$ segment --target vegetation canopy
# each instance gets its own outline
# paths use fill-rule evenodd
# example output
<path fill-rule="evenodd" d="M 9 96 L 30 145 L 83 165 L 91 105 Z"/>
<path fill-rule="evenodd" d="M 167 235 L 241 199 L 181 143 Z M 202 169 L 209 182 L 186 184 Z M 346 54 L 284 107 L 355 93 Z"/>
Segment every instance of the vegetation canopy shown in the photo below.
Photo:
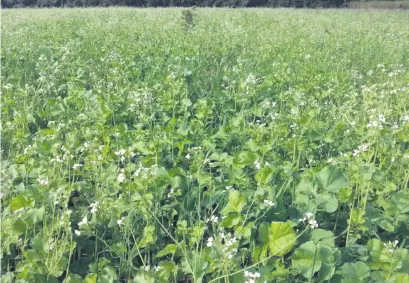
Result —
<path fill-rule="evenodd" d="M 174 9 L 90 8 L 86 9 L 11 9 L 2 11 L 1 66 L 1 282 L 83 282 L 87 283 L 148 282 L 260 283 L 265 282 L 378 282 L 409 283 L 409 37 L 408 12 L 398 11 L 267 9 Z"/>

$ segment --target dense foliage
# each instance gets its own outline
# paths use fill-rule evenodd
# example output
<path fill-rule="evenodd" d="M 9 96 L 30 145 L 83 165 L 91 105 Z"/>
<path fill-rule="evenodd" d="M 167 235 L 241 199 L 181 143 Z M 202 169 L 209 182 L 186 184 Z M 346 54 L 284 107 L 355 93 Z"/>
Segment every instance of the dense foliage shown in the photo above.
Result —
<path fill-rule="evenodd" d="M 345 282 L 409 282 L 409 48 L 408 13 L 322 10 L 190 9 L 93 9 L 7 10 L 2 12 L 1 129 L 2 154 L 1 171 L 1 282 L 137 282 Z"/>
<path fill-rule="evenodd" d="M 1 0 L 2 7 L 6 8 L 19 7 L 67 7 L 112 6 L 154 7 L 189 7 L 193 6 L 204 7 L 275 7 L 313 7 L 336 7 L 345 6 L 350 0 L 199 0 L 201 1 L 195 0 Z"/>

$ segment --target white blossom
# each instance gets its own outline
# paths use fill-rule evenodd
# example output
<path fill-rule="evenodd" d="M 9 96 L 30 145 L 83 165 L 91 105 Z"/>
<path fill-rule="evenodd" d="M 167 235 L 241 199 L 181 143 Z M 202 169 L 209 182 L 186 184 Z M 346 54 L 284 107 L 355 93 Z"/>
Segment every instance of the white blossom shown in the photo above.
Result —
<path fill-rule="evenodd" d="M 123 181 L 127 178 L 126 177 L 124 173 L 124 169 L 121 169 L 120 173 L 117 178 L 117 181 L 120 183 L 125 182 Z"/>
<path fill-rule="evenodd" d="M 75 235 L 80 236 L 81 234 L 82 233 L 78 230 L 76 230 L 74 231 Z"/>
<path fill-rule="evenodd" d="M 117 220 L 117 224 L 120 226 L 123 225 L 123 220 L 126 218 L 124 217 L 120 218 L 122 219 Z"/>
<path fill-rule="evenodd" d="M 94 202 L 96 203 L 90 204 L 91 212 L 91 214 L 96 214 L 98 205 L 99 205 L 99 202 Z"/>
<path fill-rule="evenodd" d="M 254 160 L 254 165 L 257 170 L 260 170 L 261 166 L 258 160 L 256 160 L 255 162 Z"/>
<path fill-rule="evenodd" d="M 209 237 L 207 241 L 206 247 L 207 246 L 208 247 L 212 247 L 213 245 L 213 241 L 214 241 L 213 237 Z"/>
<path fill-rule="evenodd" d="M 275 205 L 275 203 L 273 201 L 266 199 L 264 200 L 264 204 L 270 207 L 276 206 Z"/>
<path fill-rule="evenodd" d="M 86 225 L 88 223 L 87 218 L 87 216 L 85 216 L 78 224 L 79 227 Z"/>
<path fill-rule="evenodd" d="M 40 185 L 47 186 L 49 183 L 48 178 L 37 178 L 37 180 Z"/>
<path fill-rule="evenodd" d="M 74 171 L 75 170 L 83 166 L 82 164 L 74 164 L 73 167 Z"/>

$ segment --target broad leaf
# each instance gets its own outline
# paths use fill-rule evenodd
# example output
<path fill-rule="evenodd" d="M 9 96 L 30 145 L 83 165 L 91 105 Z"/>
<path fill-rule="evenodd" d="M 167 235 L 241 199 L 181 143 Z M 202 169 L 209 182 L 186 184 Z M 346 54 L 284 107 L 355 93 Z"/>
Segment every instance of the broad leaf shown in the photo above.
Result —
<path fill-rule="evenodd" d="M 342 282 L 345 283 L 350 283 L 363 282 L 364 279 L 369 277 L 370 275 L 370 269 L 367 265 L 362 262 L 357 262 L 355 263 L 347 263 L 342 266 L 342 272 L 343 278 Z"/>
<path fill-rule="evenodd" d="M 230 212 L 235 212 L 240 213 L 246 204 L 246 198 L 237 191 L 235 190 L 229 191 L 228 202 L 227 204 L 222 211 L 222 214 L 226 215 L 227 214 Z"/>
<path fill-rule="evenodd" d="M 328 192 L 338 192 L 341 188 L 348 187 L 348 183 L 342 171 L 334 166 L 331 165 L 326 167 L 316 174 L 314 176 L 315 182 L 317 185 L 319 189 L 324 190 Z"/>
<path fill-rule="evenodd" d="M 308 241 L 300 246 L 300 247 L 296 249 L 292 257 L 292 265 L 295 270 L 306 278 L 311 278 L 314 274 L 316 272 L 321 269 L 322 262 L 319 258 L 317 254 L 317 246 L 312 241 Z"/>
<path fill-rule="evenodd" d="M 296 234 L 291 226 L 289 222 L 273 222 L 270 227 L 269 232 L 269 240 L 268 244 L 270 253 L 277 256 L 283 256 L 291 250 L 295 244 L 296 238 Z"/>

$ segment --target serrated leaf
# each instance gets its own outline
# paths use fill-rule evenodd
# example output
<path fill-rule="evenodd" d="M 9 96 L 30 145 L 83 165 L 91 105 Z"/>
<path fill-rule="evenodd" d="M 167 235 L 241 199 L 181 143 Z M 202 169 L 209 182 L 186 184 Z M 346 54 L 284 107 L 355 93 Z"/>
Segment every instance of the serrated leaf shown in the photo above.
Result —
<path fill-rule="evenodd" d="M 365 263 L 361 262 L 357 262 L 355 263 L 347 263 L 342 266 L 342 272 L 343 278 L 342 282 L 345 283 L 350 283 L 363 282 L 364 279 L 369 277 L 370 275 L 370 269 Z"/>
<path fill-rule="evenodd" d="M 175 275 L 177 271 L 177 267 L 175 263 L 171 261 L 161 261 L 158 266 L 159 266 L 159 270 L 157 272 L 158 278 L 165 282 L 170 282 L 170 278 L 175 276 Z"/>
<path fill-rule="evenodd" d="M 314 175 L 314 179 L 319 189 L 329 192 L 338 192 L 341 188 L 348 187 L 348 183 L 342 171 L 334 166 L 331 165 L 326 167 L 319 172 Z"/>
<path fill-rule="evenodd" d="M 322 263 L 321 259 L 318 256 L 318 250 L 316 246 L 313 241 L 308 241 L 296 249 L 292 257 L 292 265 L 295 270 L 306 278 L 311 278 L 315 272 L 319 271 L 321 267 Z"/>
<path fill-rule="evenodd" d="M 231 212 L 235 212 L 240 213 L 246 204 L 246 198 L 237 191 L 235 190 L 231 190 L 233 191 L 229 191 L 228 202 L 221 212 L 221 213 L 225 215 Z"/>
<path fill-rule="evenodd" d="M 334 247 L 334 235 L 332 232 L 321 229 L 314 229 L 311 233 L 311 240 L 315 242 L 313 243 L 317 243 L 319 242 L 327 245 L 331 247 Z"/>
<path fill-rule="evenodd" d="M 296 234 L 291 226 L 289 222 L 273 222 L 269 228 L 269 234 L 268 236 L 269 240 L 268 244 L 270 253 L 277 256 L 283 256 L 291 250 L 295 244 L 296 238 Z"/>
<path fill-rule="evenodd" d="M 325 192 L 324 193 L 318 194 L 316 196 L 316 203 L 320 206 L 322 206 L 327 213 L 331 213 L 335 212 L 338 208 L 338 201 L 335 195 Z"/>
<path fill-rule="evenodd" d="M 239 214 L 235 213 L 229 213 L 225 219 L 223 221 L 223 226 L 227 228 L 231 228 L 239 223 L 241 218 Z"/>

